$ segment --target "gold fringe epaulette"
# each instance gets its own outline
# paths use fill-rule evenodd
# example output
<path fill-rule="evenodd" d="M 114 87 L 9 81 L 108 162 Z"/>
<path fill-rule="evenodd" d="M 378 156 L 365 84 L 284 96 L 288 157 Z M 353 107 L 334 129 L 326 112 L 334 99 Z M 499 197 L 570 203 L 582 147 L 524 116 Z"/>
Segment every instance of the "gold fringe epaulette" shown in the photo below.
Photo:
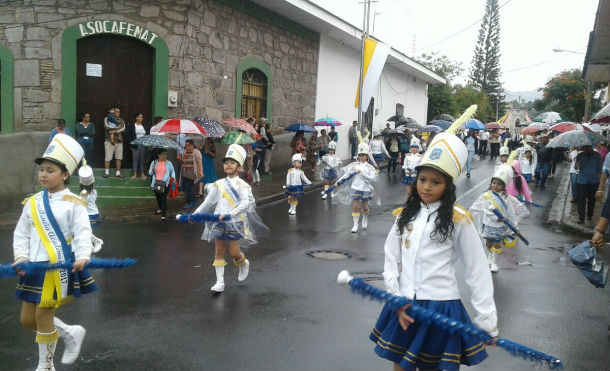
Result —
<path fill-rule="evenodd" d="M 67 194 L 62 197 L 62 200 L 72 202 L 78 204 L 80 204 L 86 207 L 88 206 L 87 202 L 78 197 L 74 195 Z"/>
<path fill-rule="evenodd" d="M 404 208 L 402 207 L 398 208 L 397 208 L 392 211 L 392 213 L 395 217 L 399 217 L 401 214 Z"/>
<path fill-rule="evenodd" d="M 465 224 L 473 223 L 473 217 L 469 211 L 463 207 L 457 204 L 454 204 L 453 213 L 453 221 L 454 223 Z"/>
<path fill-rule="evenodd" d="M 26 197 L 21 203 L 22 205 L 26 205 L 28 201 L 30 198 L 31 197 Z"/>

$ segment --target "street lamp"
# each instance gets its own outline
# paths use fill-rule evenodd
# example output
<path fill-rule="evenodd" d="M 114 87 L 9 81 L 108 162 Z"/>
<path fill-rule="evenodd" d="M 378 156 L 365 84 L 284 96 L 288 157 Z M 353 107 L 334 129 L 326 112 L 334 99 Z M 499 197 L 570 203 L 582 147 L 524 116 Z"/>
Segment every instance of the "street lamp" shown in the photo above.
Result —
<path fill-rule="evenodd" d="M 495 122 L 499 121 L 498 120 L 499 108 L 499 98 L 500 94 L 498 93 L 490 93 L 490 95 L 495 97 L 496 99 L 496 107 L 495 118 Z"/>
<path fill-rule="evenodd" d="M 554 47 L 553 52 L 566 52 L 578 54 L 587 54 L 585 53 L 576 51 L 566 50 L 559 48 L 555 48 Z"/>

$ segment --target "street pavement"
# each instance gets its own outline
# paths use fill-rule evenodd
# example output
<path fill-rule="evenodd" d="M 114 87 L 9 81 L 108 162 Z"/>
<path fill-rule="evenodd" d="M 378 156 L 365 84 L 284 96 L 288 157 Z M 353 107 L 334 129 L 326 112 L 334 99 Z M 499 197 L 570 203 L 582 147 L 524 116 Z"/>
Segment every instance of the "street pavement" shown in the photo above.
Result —
<path fill-rule="evenodd" d="M 374 354 L 368 335 L 382 307 L 380 303 L 363 299 L 336 283 L 337 272 L 347 268 L 355 276 L 364 276 L 377 285 L 382 285 L 383 245 L 393 221 L 392 210 L 404 202 L 404 189 L 399 175 L 381 173 L 379 185 L 383 205 L 372 210 L 368 230 L 350 234 L 352 222 L 350 207 L 321 200 L 319 191 L 311 192 L 301 199 L 296 216 L 288 216 L 288 203 L 280 201 L 258 208 L 272 235 L 245 252 L 251 263 L 250 277 L 244 282 L 237 282 L 237 269 L 230 263 L 226 269 L 226 291 L 219 295 L 212 295 L 209 288 L 214 284 L 213 246 L 200 240 L 203 226 L 155 222 L 136 224 L 103 224 L 94 232 L 106 241 L 99 257 L 138 258 L 139 264 L 124 270 L 93 271 L 100 290 L 58 310 L 57 316 L 69 324 L 77 323 L 86 327 L 88 332 L 79 360 L 74 365 L 60 365 L 63 344 L 59 343 L 56 360 L 57 370 L 354 370 L 390 370 L 392 365 Z M 563 259 L 564 245 L 578 242 L 583 238 L 543 227 L 546 209 L 533 209 L 520 228 L 532 244 L 507 250 L 500 258 L 500 272 L 493 275 L 501 336 L 560 358 L 567 370 L 608 370 L 610 363 L 610 345 L 607 328 L 610 321 L 610 295 L 607 289 L 595 289 L 573 265 Z M 33 334 L 18 325 L 20 303 L 12 297 L 16 279 L 0 279 L 0 370 L 33 370 L 37 363 L 37 350 Z M 488 187 L 494 164 L 487 160 L 475 160 L 471 179 L 461 177 L 458 182 L 458 203 L 467 207 Z M 489 359 L 471 370 L 532 370 L 541 368 L 499 349 L 489 349 Z M 535 201 L 547 206 L 553 201 L 558 180 L 569 167 L 563 166 L 547 189 L 534 191 Z M 5 246 L 0 252 L 0 262 L 12 261 L 11 230 L 1 230 L 0 237 Z M 349 254 L 349 259 L 335 260 L 313 258 L 308 255 L 317 251 L 331 251 Z M 472 315 L 468 287 L 461 287 L 463 301 Z M 610 255 L 605 251 L 600 258 L 609 262 Z"/>

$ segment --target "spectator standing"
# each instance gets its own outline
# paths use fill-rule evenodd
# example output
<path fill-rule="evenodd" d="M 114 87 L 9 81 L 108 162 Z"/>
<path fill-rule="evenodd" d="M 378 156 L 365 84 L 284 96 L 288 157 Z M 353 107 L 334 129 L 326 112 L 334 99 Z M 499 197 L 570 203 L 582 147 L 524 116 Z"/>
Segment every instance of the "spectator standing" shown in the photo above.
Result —
<path fill-rule="evenodd" d="M 474 131 L 470 130 L 465 140 L 463 141 L 465 142 L 468 154 L 467 161 L 467 177 L 470 178 L 471 168 L 472 170 L 472 161 L 475 155 L 476 145 L 475 139 L 474 136 Z"/>
<path fill-rule="evenodd" d="M 199 191 L 196 197 L 198 198 L 203 196 L 203 188 L 205 184 L 209 183 L 213 183 L 217 180 L 217 176 L 214 164 L 214 160 L 216 156 L 216 151 L 214 142 L 211 137 L 206 137 L 204 141 L 203 146 L 201 150 L 202 157 L 203 177 L 199 181 Z"/>
<path fill-rule="evenodd" d="M 76 138 L 79 144 L 83 147 L 85 154 L 85 159 L 92 162 L 94 154 L 94 148 L 95 128 L 94 124 L 90 122 L 90 113 L 85 113 L 81 115 L 80 122 L 77 123 L 76 128 Z"/>
<path fill-rule="evenodd" d="M 357 129 L 358 123 L 357 121 L 353 121 L 352 126 L 349 130 L 348 135 L 349 142 L 350 144 L 350 148 L 351 158 L 355 160 L 358 148 L 358 142 Z"/>
<path fill-rule="evenodd" d="M 577 202 L 579 218 L 578 224 L 584 223 L 586 214 L 588 220 L 592 219 L 596 199 L 595 194 L 599 187 L 601 171 L 602 171 L 603 160 L 598 152 L 593 151 L 592 146 L 582 146 L 583 152 L 576 157 L 576 163 L 575 167 L 578 171 L 577 182 Z"/>
<path fill-rule="evenodd" d="M 167 201 L 169 190 L 170 180 L 175 178 L 175 172 L 171 161 L 167 161 L 167 153 L 165 149 L 157 149 L 157 158 L 151 164 L 149 170 L 149 174 L 152 178 L 151 187 L 154 191 L 156 200 L 159 208 L 155 213 L 157 215 L 161 215 L 161 220 L 166 222 L 167 205 Z"/>
<path fill-rule="evenodd" d="M 575 166 L 576 164 L 576 159 L 578 155 L 582 152 L 579 147 L 573 147 L 569 154 L 569 158 L 571 162 L 570 169 L 570 177 L 572 196 L 571 202 L 576 203 L 578 198 L 577 187 L 577 183 L 578 171 Z"/>
<path fill-rule="evenodd" d="M 72 136 L 72 134 L 68 128 L 66 127 L 66 123 L 64 119 L 58 119 L 56 126 L 56 127 L 51 130 L 49 137 L 49 143 L 50 143 L 56 134 L 60 133 Z"/>
<path fill-rule="evenodd" d="M 267 154 L 266 147 L 268 141 L 268 137 L 266 133 L 266 127 L 265 127 L 267 120 L 265 117 L 261 117 L 260 122 L 258 126 L 259 127 L 258 132 L 261 138 L 263 145 L 259 153 L 260 157 L 259 165 L 257 169 L 260 174 L 265 174 L 264 162 Z"/>
<path fill-rule="evenodd" d="M 490 137 L 490 133 L 486 130 L 485 130 L 480 133 L 479 138 L 479 144 L 480 144 L 478 153 L 481 159 L 484 159 L 487 152 L 487 148 L 489 139 Z"/>
<path fill-rule="evenodd" d="M 270 168 L 270 164 L 273 151 L 275 143 L 275 141 L 271 132 L 271 128 L 269 123 L 267 123 L 265 128 L 268 141 L 266 147 L 266 152 L 264 162 L 264 173 L 271 173 Z"/>
<path fill-rule="evenodd" d="M 199 150 L 194 147 L 194 143 L 192 139 L 186 139 L 185 144 L 185 151 L 181 158 L 181 165 L 180 182 L 185 195 L 185 204 L 182 209 L 190 209 L 196 206 L 194 190 L 194 185 L 203 175 L 202 160 L 202 156 Z"/>
<path fill-rule="evenodd" d="M 312 170 L 315 171 L 316 165 L 318 161 L 319 156 L 318 155 L 319 148 L 318 145 L 318 133 L 314 132 L 311 137 L 309 141 L 309 145 L 307 148 L 308 155 L 307 159 L 309 160 Z"/>
<path fill-rule="evenodd" d="M 135 121 L 126 128 L 126 139 L 131 149 L 132 155 L 133 174 L 131 178 L 136 179 L 139 172 L 141 179 L 147 179 L 145 167 L 146 157 L 146 148 L 140 144 L 135 146 L 130 144 L 132 141 L 149 134 L 150 129 L 143 124 L 143 113 L 136 113 L 133 117 Z"/>
<path fill-rule="evenodd" d="M 490 160 L 494 160 L 495 158 L 499 156 L 500 142 L 500 137 L 499 133 L 497 129 L 493 129 L 490 135 L 489 141 L 490 147 Z"/>
<path fill-rule="evenodd" d="M 114 115 L 116 122 L 116 126 L 112 127 L 109 125 L 107 116 L 104 120 L 105 138 L 104 144 L 105 154 L 105 164 L 104 162 L 105 169 L 103 177 L 108 179 L 110 164 L 114 156 L 116 163 L 116 172 L 115 176 L 119 178 L 125 178 L 121 173 L 121 162 L 123 158 L 123 145 L 120 133 L 125 132 L 125 124 L 122 118 L 120 118 L 120 108 L 114 108 Z M 111 135 L 115 139 L 111 141 Z"/>
<path fill-rule="evenodd" d="M 410 142 L 409 135 L 402 135 L 398 137 L 399 144 L 400 158 L 404 159 L 404 158 L 410 151 Z M 399 158 L 399 162 L 401 161 Z"/>
<path fill-rule="evenodd" d="M 537 165 L 535 171 L 535 177 L 536 179 L 535 184 L 540 186 L 543 190 L 546 186 L 546 181 L 551 167 L 552 159 L 552 152 L 551 148 L 547 147 L 548 141 L 548 136 L 545 134 L 541 136 L 541 137 L 536 149 L 537 151 L 538 159 Z M 601 164 L 600 166 L 600 172 L 601 170 Z"/>
<path fill-rule="evenodd" d="M 293 137 L 290 144 L 292 151 L 291 155 L 293 155 L 297 153 L 302 153 L 300 154 L 306 153 L 306 149 L 307 143 L 306 139 L 304 137 L 304 132 L 302 131 L 297 131 Z"/>
<path fill-rule="evenodd" d="M 319 151 L 319 158 L 321 158 L 325 155 L 328 154 L 328 145 L 330 142 L 330 138 L 327 134 L 326 129 L 322 129 L 320 133 L 320 135 L 317 140 L 317 144 Z"/>
<path fill-rule="evenodd" d="M 388 172 L 390 174 L 390 170 L 395 173 L 397 163 L 399 155 L 399 144 L 398 139 L 396 135 L 392 135 L 387 145 L 389 153 Z"/>
<path fill-rule="evenodd" d="M 329 137 L 332 142 L 333 140 L 336 144 L 338 141 L 338 134 L 336 131 L 334 126 L 331 126 L 330 131 L 328 134 Z"/>
<path fill-rule="evenodd" d="M 605 159 L 607 154 L 608 154 L 608 148 L 602 143 L 598 143 L 597 145 L 596 143 L 596 148 L 595 150 L 600 154 L 603 159 Z"/>

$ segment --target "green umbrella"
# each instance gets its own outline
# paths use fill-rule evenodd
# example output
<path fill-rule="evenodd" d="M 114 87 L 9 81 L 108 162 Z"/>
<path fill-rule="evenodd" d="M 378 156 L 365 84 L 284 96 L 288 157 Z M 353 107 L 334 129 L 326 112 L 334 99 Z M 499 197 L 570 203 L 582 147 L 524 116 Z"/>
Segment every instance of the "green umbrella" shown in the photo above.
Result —
<path fill-rule="evenodd" d="M 222 137 L 221 141 L 222 143 L 231 144 L 248 144 L 256 142 L 248 135 L 242 132 L 229 132 Z"/>

